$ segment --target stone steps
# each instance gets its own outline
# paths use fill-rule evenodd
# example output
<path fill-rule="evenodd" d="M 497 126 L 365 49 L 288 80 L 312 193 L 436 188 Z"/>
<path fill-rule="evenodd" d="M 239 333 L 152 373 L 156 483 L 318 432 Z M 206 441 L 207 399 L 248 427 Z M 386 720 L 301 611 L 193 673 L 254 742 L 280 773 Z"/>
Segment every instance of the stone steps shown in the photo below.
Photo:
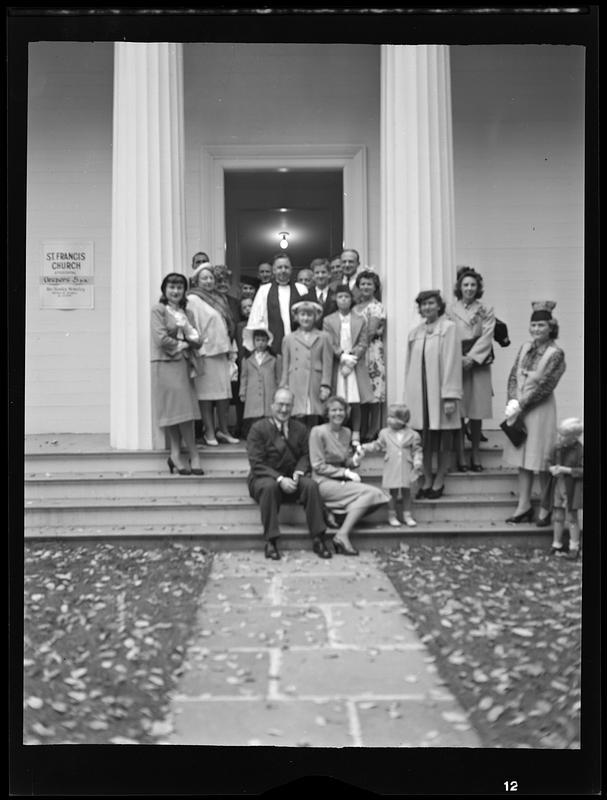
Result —
<path fill-rule="evenodd" d="M 132 473 L 151 472 L 164 473 L 169 477 L 166 451 L 134 451 L 101 449 L 97 450 L 70 451 L 50 450 L 48 448 L 43 451 L 25 452 L 25 477 L 39 476 L 47 474 L 77 473 L 81 474 L 113 472 L 120 473 Z M 202 446 L 198 447 L 204 471 L 210 473 L 216 471 L 246 470 L 246 450 L 244 444 L 234 445 L 222 445 L 214 448 Z M 496 438 L 481 447 L 481 462 L 486 469 L 494 470 L 502 467 L 502 452 L 501 440 Z M 369 465 L 381 466 L 381 456 L 374 454 L 366 457 L 361 467 L 361 474 L 370 469 Z"/>
<path fill-rule="evenodd" d="M 66 498 L 85 498 L 112 499 L 118 496 L 134 498 L 172 498 L 177 494 L 180 498 L 233 497 L 245 494 L 248 469 L 243 463 L 231 470 L 213 469 L 200 476 L 183 476 L 166 472 L 119 472 L 101 471 L 97 473 L 87 473 L 29 474 L 25 480 L 25 500 L 35 500 Z M 471 494 L 507 494 L 516 492 L 517 480 L 516 472 L 509 470 L 487 470 L 482 473 L 449 473 L 448 480 L 448 495 Z M 360 473 L 368 483 L 380 486 L 381 482 L 380 464 L 368 466 Z"/>
<path fill-rule="evenodd" d="M 61 436 L 31 445 L 25 456 L 25 535 L 29 538 L 153 538 L 171 536 L 203 539 L 206 543 L 223 542 L 231 547 L 258 546 L 261 535 L 259 510 L 247 493 L 248 462 L 244 443 L 200 448 L 205 476 L 170 475 L 166 466 L 166 451 L 112 451 L 107 442 L 82 440 Z M 517 482 L 516 471 L 502 467 L 501 433 L 492 433 L 481 449 L 482 473 L 449 473 L 446 484 L 446 493 L 441 499 L 414 501 L 413 513 L 420 526 L 414 529 L 387 526 L 387 506 L 377 511 L 358 526 L 357 534 L 370 542 L 438 540 L 467 537 L 476 542 L 479 538 L 503 541 L 518 538 L 543 542 L 551 530 L 505 524 L 505 519 L 514 511 Z M 308 539 L 303 508 L 286 504 L 279 513 L 286 540 L 305 547 Z M 382 456 L 377 454 L 366 457 L 359 472 L 371 484 L 381 485 Z"/>
<path fill-rule="evenodd" d="M 232 523 L 254 523 L 259 517 L 258 507 L 247 494 L 231 496 L 210 496 L 199 498 L 186 498 L 179 495 L 161 498 L 141 497 L 124 497 L 118 494 L 113 498 L 86 497 L 27 500 L 25 506 L 26 526 L 57 525 L 84 525 L 89 520 L 94 524 L 154 524 L 159 522 L 220 524 L 228 520 Z M 510 515 L 515 504 L 509 495 L 472 494 L 468 495 L 446 495 L 436 500 L 422 500 L 414 502 L 414 515 L 418 521 L 429 522 L 489 521 L 503 520 Z M 303 524 L 305 518 L 302 507 L 297 505 L 284 505 L 280 511 L 282 521 L 294 524 Z M 369 521 L 382 522 L 386 520 L 386 506 L 369 515 Z"/>
<path fill-rule="evenodd" d="M 127 524 L 105 525 L 91 523 L 84 525 L 57 525 L 27 526 L 26 538 L 38 540 L 111 541 L 137 540 L 143 542 L 164 538 L 191 540 L 201 540 L 210 550 L 231 549 L 260 549 L 262 542 L 262 528 L 258 519 L 256 523 L 232 523 L 146 524 Z M 385 524 L 375 524 L 364 521 L 357 526 L 352 538 L 356 545 L 365 549 L 403 544 L 444 544 L 455 543 L 468 546 L 487 544 L 496 546 L 526 544 L 536 547 L 548 546 L 551 536 L 551 528 L 538 528 L 531 524 L 510 525 L 503 522 L 482 522 L 466 520 L 461 522 L 437 523 L 432 524 L 420 522 L 416 528 L 393 528 Z M 305 526 L 282 523 L 281 528 L 281 549 L 307 549 L 310 545 L 310 536 Z"/>

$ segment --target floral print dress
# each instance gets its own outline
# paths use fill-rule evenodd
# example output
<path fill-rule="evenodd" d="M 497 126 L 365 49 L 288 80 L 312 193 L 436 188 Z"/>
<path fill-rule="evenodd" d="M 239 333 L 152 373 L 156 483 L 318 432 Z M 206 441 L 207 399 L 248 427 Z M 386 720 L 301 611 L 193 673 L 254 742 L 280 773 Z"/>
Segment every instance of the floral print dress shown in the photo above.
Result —
<path fill-rule="evenodd" d="M 366 362 L 373 392 L 374 402 L 381 403 L 385 402 L 386 392 L 386 374 L 384 348 L 384 337 L 386 321 L 386 313 L 381 301 L 374 299 L 367 303 L 358 303 L 353 310 L 367 321 L 369 336 L 369 342 L 366 354 Z"/>

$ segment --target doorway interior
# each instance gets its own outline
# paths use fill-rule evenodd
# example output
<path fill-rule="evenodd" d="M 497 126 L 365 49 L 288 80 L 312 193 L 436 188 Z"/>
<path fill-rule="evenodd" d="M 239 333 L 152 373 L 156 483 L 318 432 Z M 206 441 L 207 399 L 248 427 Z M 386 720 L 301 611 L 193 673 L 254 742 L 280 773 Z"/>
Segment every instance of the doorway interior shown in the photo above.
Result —
<path fill-rule="evenodd" d="M 294 270 L 309 265 L 312 259 L 319 257 L 329 258 L 343 248 L 343 169 L 300 169 L 276 168 L 271 169 L 226 170 L 224 176 L 226 251 L 226 262 L 236 278 L 243 275 L 255 275 L 259 263 L 271 260 L 274 254 L 281 251 L 290 257 Z M 286 248 L 280 248 L 281 239 Z"/>

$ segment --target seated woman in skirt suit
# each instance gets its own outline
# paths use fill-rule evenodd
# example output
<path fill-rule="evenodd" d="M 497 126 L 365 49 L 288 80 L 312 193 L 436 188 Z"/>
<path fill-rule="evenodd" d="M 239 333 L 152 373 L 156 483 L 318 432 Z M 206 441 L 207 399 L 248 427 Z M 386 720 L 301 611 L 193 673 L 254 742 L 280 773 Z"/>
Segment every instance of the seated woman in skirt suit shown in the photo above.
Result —
<path fill-rule="evenodd" d="M 343 398 L 335 396 L 328 400 L 326 404 L 328 423 L 313 427 L 310 432 L 309 447 L 310 462 L 312 467 L 312 476 L 319 486 L 320 495 L 326 508 L 333 513 L 345 515 L 340 528 L 334 535 L 333 542 L 336 553 L 346 555 L 358 555 L 358 551 L 351 544 L 349 536 L 355 524 L 364 516 L 384 504 L 388 504 L 388 497 L 377 487 L 362 483 L 360 476 L 355 470 L 359 463 L 359 456 L 351 451 L 352 432 L 343 425 L 347 412 L 347 404 Z"/>

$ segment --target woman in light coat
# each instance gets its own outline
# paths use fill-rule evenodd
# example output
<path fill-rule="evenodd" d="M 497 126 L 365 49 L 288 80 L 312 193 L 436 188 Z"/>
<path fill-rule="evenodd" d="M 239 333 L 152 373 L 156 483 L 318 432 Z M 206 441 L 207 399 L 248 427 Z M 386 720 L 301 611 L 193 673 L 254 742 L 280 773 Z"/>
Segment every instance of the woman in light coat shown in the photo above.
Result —
<path fill-rule="evenodd" d="M 458 471 L 468 471 L 464 456 L 464 442 L 465 418 L 469 418 L 472 449 L 470 467 L 473 472 L 480 472 L 484 469 L 480 463 L 480 449 L 482 419 L 489 419 L 493 416 L 492 403 L 491 363 L 493 359 L 492 345 L 495 326 L 495 315 L 492 307 L 481 301 L 484 290 L 482 276 L 470 267 L 462 267 L 458 271 L 454 292 L 456 300 L 447 310 L 446 316 L 455 323 L 462 345 L 462 385 L 463 395 L 461 407 L 462 419 L 462 429 L 458 439 Z"/>
<path fill-rule="evenodd" d="M 413 329 L 408 336 L 405 378 L 405 400 L 411 411 L 410 426 L 421 433 L 424 453 L 424 481 L 416 497 L 435 499 L 442 496 L 451 453 L 455 445 L 455 436 L 461 425 L 462 371 L 461 347 L 455 324 L 444 316 L 446 306 L 438 290 L 421 291 L 415 299 L 424 322 Z M 437 473 L 433 476 L 432 469 L 433 455 L 437 452 Z"/>
<path fill-rule="evenodd" d="M 235 324 L 224 296 L 215 290 L 215 277 L 211 265 L 201 265 L 195 270 L 191 279 L 192 287 L 188 293 L 189 307 L 193 313 L 196 325 L 201 334 L 201 346 L 198 353 L 204 359 L 204 374 L 196 378 L 195 382 L 205 433 L 205 444 L 215 446 L 221 441 L 235 444 L 239 441 L 228 434 L 228 415 L 230 399 L 232 395 L 231 382 L 231 370 L 237 356 L 235 340 Z M 217 427 L 214 419 L 213 408 L 214 400 L 217 408 Z"/>

